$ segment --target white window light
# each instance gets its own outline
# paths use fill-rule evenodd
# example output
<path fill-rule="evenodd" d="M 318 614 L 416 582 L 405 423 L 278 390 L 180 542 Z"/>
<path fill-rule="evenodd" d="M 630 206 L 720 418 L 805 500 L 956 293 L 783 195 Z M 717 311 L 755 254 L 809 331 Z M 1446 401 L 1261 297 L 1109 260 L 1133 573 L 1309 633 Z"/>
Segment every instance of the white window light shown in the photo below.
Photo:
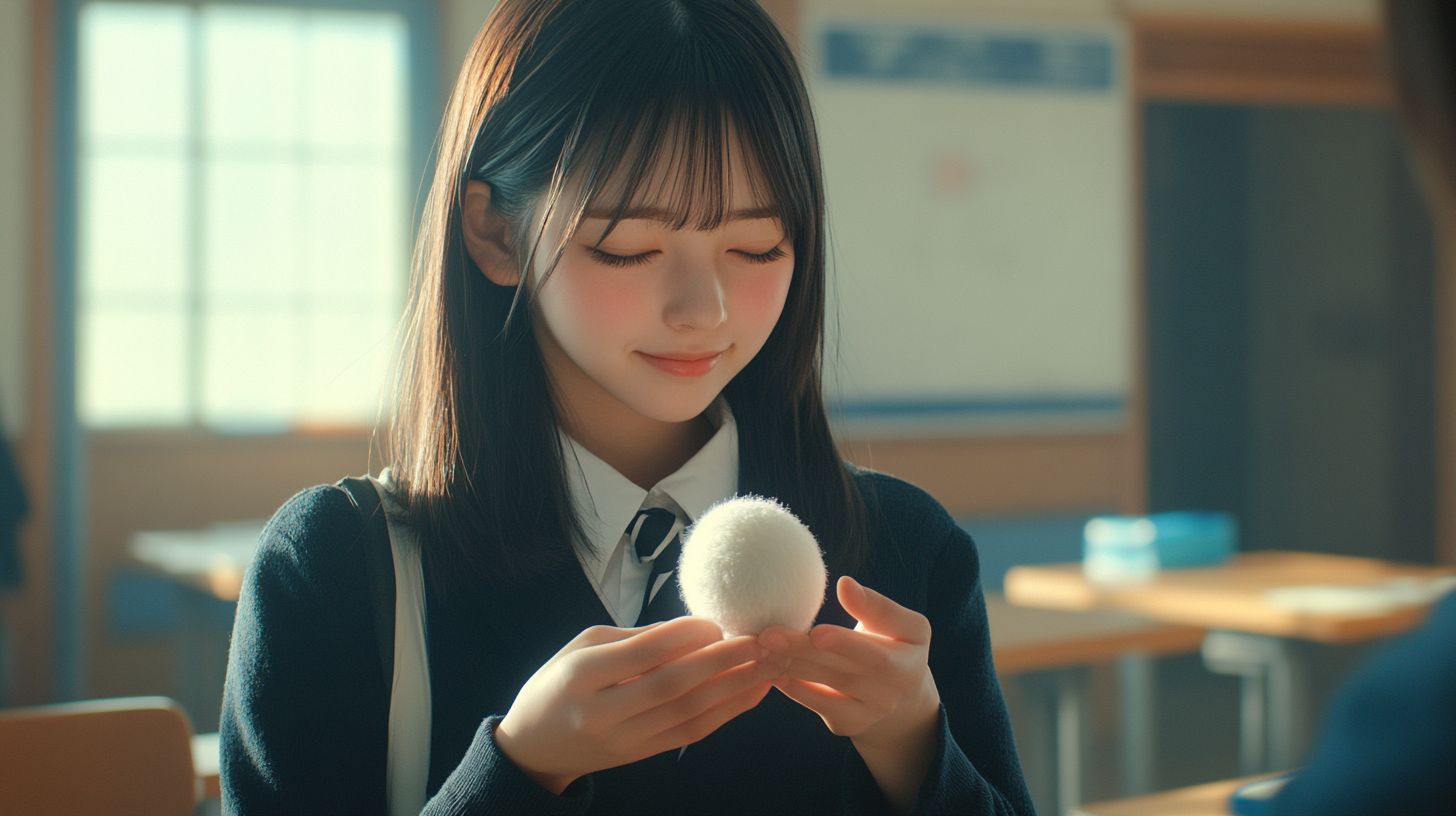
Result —
<path fill-rule="evenodd" d="M 92 428 L 199 425 L 233 429 L 365 424 L 374 420 L 407 275 L 408 252 L 407 25 L 400 15 L 385 12 L 228 5 L 92 2 L 81 9 L 79 85 L 79 381 L 81 418 Z"/>

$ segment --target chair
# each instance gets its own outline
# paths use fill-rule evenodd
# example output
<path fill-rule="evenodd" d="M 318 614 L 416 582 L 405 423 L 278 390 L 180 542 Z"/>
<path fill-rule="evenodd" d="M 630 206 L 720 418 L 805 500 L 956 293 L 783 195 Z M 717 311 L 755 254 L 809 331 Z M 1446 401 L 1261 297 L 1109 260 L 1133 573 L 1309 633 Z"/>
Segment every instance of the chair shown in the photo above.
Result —
<path fill-rule="evenodd" d="M 41 816 L 130 816 L 135 813 L 162 816 L 191 816 L 202 793 L 194 771 L 191 723 L 181 706 L 164 697 L 133 697 L 0 710 L 0 812 Z"/>

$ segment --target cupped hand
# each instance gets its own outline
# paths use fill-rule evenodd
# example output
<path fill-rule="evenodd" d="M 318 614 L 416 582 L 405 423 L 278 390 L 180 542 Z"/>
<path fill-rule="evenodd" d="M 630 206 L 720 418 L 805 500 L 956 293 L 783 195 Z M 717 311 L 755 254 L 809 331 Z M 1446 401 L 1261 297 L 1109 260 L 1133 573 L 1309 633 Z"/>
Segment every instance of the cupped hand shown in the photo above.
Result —
<path fill-rule="evenodd" d="M 495 741 L 500 750 L 535 781 L 558 795 L 574 780 L 589 773 L 635 761 L 700 740 L 731 719 L 758 704 L 789 661 L 766 651 L 751 636 L 723 639 L 719 626 L 706 618 L 684 617 L 639 628 L 593 627 L 582 632 L 542 666 L 522 688 L 505 717 L 495 726 Z"/>
<path fill-rule="evenodd" d="M 888 799 L 901 813 L 907 810 L 937 748 L 940 699 L 928 662 L 931 628 L 927 618 L 844 575 L 835 587 L 842 607 L 859 622 L 853 630 L 830 624 L 817 625 L 808 634 L 774 626 L 759 634 L 760 645 L 791 660 L 785 675 L 772 683 L 786 695 L 818 714 L 833 734 L 850 737 Z"/>

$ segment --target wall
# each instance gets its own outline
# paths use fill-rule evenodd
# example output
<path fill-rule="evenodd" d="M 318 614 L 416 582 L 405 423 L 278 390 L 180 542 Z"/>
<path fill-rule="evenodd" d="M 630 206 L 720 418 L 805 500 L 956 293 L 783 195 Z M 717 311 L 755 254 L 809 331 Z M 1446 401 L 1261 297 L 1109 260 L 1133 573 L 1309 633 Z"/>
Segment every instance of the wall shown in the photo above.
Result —
<path fill-rule="evenodd" d="M 1155 510 L 1189 507 L 1234 511 L 1242 519 L 1246 547 L 1330 552 L 1411 561 L 1434 560 L 1433 260 L 1429 216 L 1415 189 L 1394 117 L 1386 110 L 1352 107 L 1289 107 L 1153 103 L 1145 109 L 1150 337 L 1150 502 Z"/>
<path fill-rule="evenodd" d="M 27 333 L 29 324 L 26 315 L 29 250 L 28 166 L 30 81 L 28 36 L 31 10 L 28 0 L 0 0 L 0 427 L 12 438 L 20 436 L 25 423 Z"/>
<path fill-rule="evenodd" d="M 1384 110 L 1253 110 L 1249 123 L 1250 167 L 1250 438 L 1248 526 L 1251 539 L 1263 546 L 1428 561 L 1435 557 L 1430 501 L 1423 509 L 1411 502 L 1431 494 L 1429 391 L 1420 382 L 1398 383 L 1396 363 L 1414 358 L 1431 345 L 1430 333 L 1416 343 L 1402 344 L 1399 329 L 1430 324 L 1430 230 L 1423 210 L 1393 209 L 1399 199 L 1416 197 L 1396 121 Z M 1426 295 L 1400 299 L 1398 282 L 1412 277 Z M 1428 474 L 1423 486 L 1396 480 L 1413 470 Z M 1412 447 L 1427 455 L 1412 457 Z"/>

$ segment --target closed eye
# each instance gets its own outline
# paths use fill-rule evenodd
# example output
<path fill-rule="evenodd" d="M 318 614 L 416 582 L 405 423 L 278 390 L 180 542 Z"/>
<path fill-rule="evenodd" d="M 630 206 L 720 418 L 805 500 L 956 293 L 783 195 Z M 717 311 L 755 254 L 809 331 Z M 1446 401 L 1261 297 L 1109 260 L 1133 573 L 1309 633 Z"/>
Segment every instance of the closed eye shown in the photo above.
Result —
<path fill-rule="evenodd" d="M 632 255 L 618 255 L 606 252 L 594 247 L 587 247 L 588 253 L 597 261 L 605 265 L 615 267 L 630 267 L 642 265 L 650 260 L 659 251 L 653 250 Z"/>
<path fill-rule="evenodd" d="M 786 252 L 782 245 L 778 245 L 763 253 L 751 253 L 740 250 L 736 250 L 740 256 L 752 263 L 759 264 L 765 264 L 773 262 L 785 257 Z"/>

